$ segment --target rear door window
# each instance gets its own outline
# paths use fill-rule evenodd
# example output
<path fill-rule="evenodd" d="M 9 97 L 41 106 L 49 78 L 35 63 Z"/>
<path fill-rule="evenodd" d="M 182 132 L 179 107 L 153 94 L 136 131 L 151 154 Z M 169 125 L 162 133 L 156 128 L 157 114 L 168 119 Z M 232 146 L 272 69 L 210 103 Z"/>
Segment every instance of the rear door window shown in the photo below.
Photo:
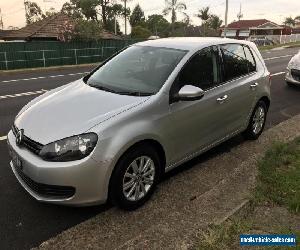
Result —
<path fill-rule="evenodd" d="M 226 44 L 224 45 L 220 45 L 221 50 L 224 64 L 224 81 L 229 81 L 240 77 L 249 73 L 248 61 L 246 58 L 246 56 L 242 45 L 238 44 Z"/>
<path fill-rule="evenodd" d="M 254 58 L 252 52 L 248 46 L 244 46 L 244 50 L 245 52 L 246 58 L 248 62 L 249 73 L 256 71 L 256 63 Z"/>

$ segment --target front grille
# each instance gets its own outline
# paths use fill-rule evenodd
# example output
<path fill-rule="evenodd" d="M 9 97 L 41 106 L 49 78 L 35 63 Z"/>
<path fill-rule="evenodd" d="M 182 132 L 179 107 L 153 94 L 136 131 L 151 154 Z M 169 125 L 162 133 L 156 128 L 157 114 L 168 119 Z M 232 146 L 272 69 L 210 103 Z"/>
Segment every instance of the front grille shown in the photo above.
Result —
<path fill-rule="evenodd" d="M 300 81 L 300 70 L 294 69 L 292 69 L 291 72 L 292 77 L 297 81 Z"/>
<path fill-rule="evenodd" d="M 27 187 L 37 194 L 43 197 L 47 198 L 60 199 L 64 199 L 72 197 L 75 193 L 75 189 L 74 187 L 64 186 L 51 185 L 43 184 L 33 181 L 32 179 L 25 174 L 23 172 L 20 168 L 14 164 L 14 167 L 18 175 L 26 185 Z"/>
<path fill-rule="evenodd" d="M 40 152 L 43 146 L 43 145 L 35 141 L 24 135 L 23 135 L 22 139 L 22 143 L 19 145 L 26 148 L 35 154 L 39 155 Z M 13 134 L 16 136 L 17 136 L 18 130 L 15 125 L 13 125 L 12 130 Z"/>

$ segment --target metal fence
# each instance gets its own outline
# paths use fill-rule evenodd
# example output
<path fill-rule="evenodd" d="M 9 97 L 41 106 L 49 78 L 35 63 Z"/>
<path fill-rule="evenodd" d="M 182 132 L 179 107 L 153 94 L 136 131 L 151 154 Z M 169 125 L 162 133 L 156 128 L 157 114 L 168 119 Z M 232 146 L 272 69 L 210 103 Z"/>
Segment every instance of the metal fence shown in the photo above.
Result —
<path fill-rule="evenodd" d="M 254 35 L 248 38 L 250 39 L 247 39 L 254 42 L 259 46 L 265 46 L 275 44 L 284 44 L 288 43 L 299 42 L 300 40 L 300 34 L 294 34 L 290 35 Z"/>
<path fill-rule="evenodd" d="M 137 42 L 137 40 L 101 40 L 103 41 L 91 42 L 74 42 L 70 43 L 54 42 L 10 42 L 0 43 L 0 70 L 6 70 L 26 68 L 43 67 L 66 65 L 73 65 L 89 63 L 96 63 L 102 61 L 116 52 L 127 46 Z"/>

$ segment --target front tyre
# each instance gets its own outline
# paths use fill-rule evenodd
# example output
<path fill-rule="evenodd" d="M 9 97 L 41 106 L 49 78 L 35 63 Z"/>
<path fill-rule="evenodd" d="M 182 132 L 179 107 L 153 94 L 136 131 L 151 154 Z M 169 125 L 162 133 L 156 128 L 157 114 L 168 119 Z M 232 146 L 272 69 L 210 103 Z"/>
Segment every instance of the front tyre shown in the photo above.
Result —
<path fill-rule="evenodd" d="M 267 113 L 268 110 L 265 102 L 261 100 L 260 100 L 255 107 L 250 119 L 249 124 L 244 134 L 245 137 L 250 140 L 256 140 L 262 133 L 265 126 L 266 121 Z"/>
<path fill-rule="evenodd" d="M 110 189 L 110 197 L 113 203 L 119 207 L 126 210 L 133 210 L 143 205 L 152 195 L 158 181 L 160 166 L 160 160 L 156 151 L 151 147 L 147 145 L 140 145 L 135 147 L 124 154 L 119 161 L 116 166 L 111 178 Z"/>

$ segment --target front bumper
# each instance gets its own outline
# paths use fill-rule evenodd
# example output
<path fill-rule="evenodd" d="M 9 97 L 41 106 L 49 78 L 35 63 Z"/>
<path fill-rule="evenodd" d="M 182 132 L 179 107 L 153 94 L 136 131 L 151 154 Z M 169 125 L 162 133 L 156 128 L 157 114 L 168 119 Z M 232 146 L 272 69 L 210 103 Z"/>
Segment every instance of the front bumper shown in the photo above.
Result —
<path fill-rule="evenodd" d="M 100 204 L 105 203 L 107 199 L 108 187 L 110 172 L 110 162 L 97 162 L 90 156 L 78 161 L 66 162 L 47 162 L 25 148 L 17 146 L 15 137 L 11 131 L 8 133 L 8 139 L 7 141 L 9 149 L 12 155 L 16 155 L 21 164 L 21 166 L 13 161 L 9 163 L 17 179 L 27 192 L 36 199 L 43 202 L 67 205 L 73 205 L 82 206 Z"/>
<path fill-rule="evenodd" d="M 288 69 L 286 70 L 285 81 L 291 83 L 298 85 L 300 85 L 300 81 L 296 80 L 292 75 L 291 73 L 291 69 Z"/>

